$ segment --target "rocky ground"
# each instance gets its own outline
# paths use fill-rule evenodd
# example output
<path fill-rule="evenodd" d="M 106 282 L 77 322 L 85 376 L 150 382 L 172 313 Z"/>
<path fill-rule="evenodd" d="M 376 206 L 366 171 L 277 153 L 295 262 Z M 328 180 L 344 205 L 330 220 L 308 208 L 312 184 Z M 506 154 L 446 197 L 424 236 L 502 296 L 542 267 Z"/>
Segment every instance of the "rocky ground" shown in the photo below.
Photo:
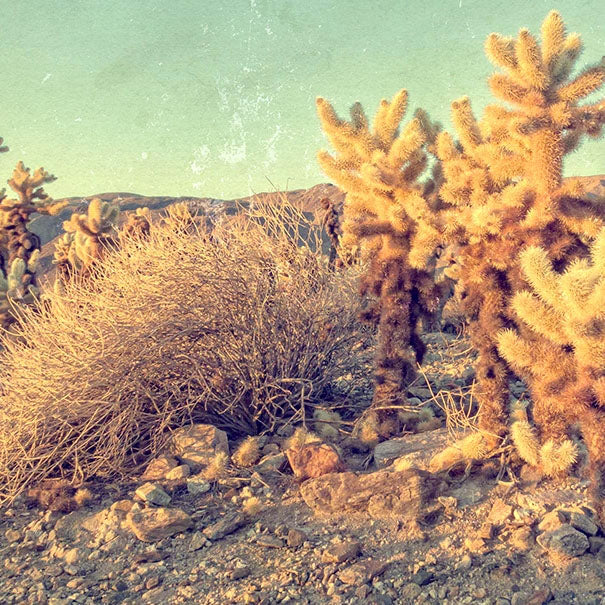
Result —
<path fill-rule="evenodd" d="M 367 452 L 317 443 L 308 444 L 305 456 L 292 456 L 280 435 L 264 440 L 261 461 L 248 469 L 232 468 L 213 481 L 203 469 L 230 446 L 224 433 L 212 427 L 197 425 L 175 432 L 169 453 L 153 462 L 139 479 L 99 485 L 75 492 L 65 488 L 45 497 L 46 511 L 22 497 L 11 507 L 0 511 L 0 547 L 5 563 L 0 569 L 0 603 L 91 604 L 95 603 L 237 603 L 482 604 L 486 605 L 605 604 L 605 536 L 586 500 L 587 482 L 579 475 L 557 482 L 543 480 L 529 469 L 515 469 L 506 454 L 492 464 L 437 476 L 427 473 L 428 461 L 448 440 L 447 426 L 386 441 Z M 472 383 L 465 343 L 434 335 L 425 369 L 432 390 L 418 385 L 411 394 L 426 402 L 442 390 L 441 401 Z M 312 469 L 332 464 L 334 472 L 317 477 Z"/>

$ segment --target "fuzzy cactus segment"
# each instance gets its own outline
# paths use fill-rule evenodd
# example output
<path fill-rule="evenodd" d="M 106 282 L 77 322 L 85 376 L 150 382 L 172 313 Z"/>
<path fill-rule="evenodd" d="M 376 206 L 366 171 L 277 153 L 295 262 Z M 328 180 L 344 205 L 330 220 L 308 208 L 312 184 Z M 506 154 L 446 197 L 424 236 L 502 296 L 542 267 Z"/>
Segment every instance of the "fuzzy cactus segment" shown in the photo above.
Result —
<path fill-rule="evenodd" d="M 63 256 L 67 257 L 71 273 L 88 273 L 95 264 L 101 260 L 107 248 L 115 246 L 117 233 L 116 226 L 120 208 L 94 197 L 89 204 L 87 213 L 80 214 L 74 213 L 69 220 L 64 222 L 63 226 L 68 235 L 72 238 L 65 255 L 62 249 L 68 247 L 68 239 L 64 238 L 59 244 L 54 259 L 61 263 Z"/>

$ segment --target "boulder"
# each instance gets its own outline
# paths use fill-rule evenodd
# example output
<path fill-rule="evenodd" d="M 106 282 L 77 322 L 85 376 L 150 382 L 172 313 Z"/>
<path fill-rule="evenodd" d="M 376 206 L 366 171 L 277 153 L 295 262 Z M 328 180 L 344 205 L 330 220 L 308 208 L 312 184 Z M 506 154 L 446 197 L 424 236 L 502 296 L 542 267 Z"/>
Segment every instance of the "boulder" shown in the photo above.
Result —
<path fill-rule="evenodd" d="M 362 512 L 378 519 L 395 518 L 420 519 L 435 510 L 437 506 L 433 501 L 441 485 L 441 480 L 424 471 L 409 468 L 408 470 L 391 472 L 383 470 L 367 474 L 360 474 L 351 472 L 333 473 L 307 481 L 301 485 L 301 495 L 308 506 L 316 513 L 331 513 Z"/>
<path fill-rule="evenodd" d="M 564 524 L 555 530 L 545 532 L 538 537 L 537 541 L 540 546 L 554 555 L 566 558 L 576 557 L 582 555 L 589 549 L 590 545 L 589 541 L 585 534 L 575 529 L 570 524 Z"/>
<path fill-rule="evenodd" d="M 178 457 L 182 464 L 187 464 L 194 472 L 198 472 L 210 463 L 217 453 L 229 454 L 229 447 L 227 434 L 211 425 L 203 424 L 196 424 L 178 429 L 171 435 L 170 448 L 174 455 Z"/>

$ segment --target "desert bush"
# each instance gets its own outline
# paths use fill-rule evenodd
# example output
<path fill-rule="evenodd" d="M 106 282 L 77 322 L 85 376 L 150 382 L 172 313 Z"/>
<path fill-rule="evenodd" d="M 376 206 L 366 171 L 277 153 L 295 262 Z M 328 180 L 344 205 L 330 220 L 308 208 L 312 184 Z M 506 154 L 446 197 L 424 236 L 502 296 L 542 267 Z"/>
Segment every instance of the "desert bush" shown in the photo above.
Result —
<path fill-rule="evenodd" d="M 13 338 L 4 340 L 0 366 L 0 502 L 12 499 L 27 486 L 47 477 L 63 477 L 75 483 L 93 477 L 108 477 L 129 473 L 161 449 L 173 428 L 192 422 L 211 423 L 235 435 L 252 435 L 276 429 L 281 423 L 302 421 L 313 416 L 312 404 L 341 407 L 351 389 L 367 389 L 366 355 L 371 355 L 371 334 L 358 326 L 354 275 L 329 270 L 327 259 L 309 246 L 295 246 L 286 228 L 276 228 L 277 218 L 262 222 L 254 218 L 216 229 L 211 238 L 162 225 L 153 226 L 148 238 L 124 238 L 119 249 L 108 252 L 86 280 L 69 280 L 61 291 L 49 292 L 43 307 L 21 312 Z"/>

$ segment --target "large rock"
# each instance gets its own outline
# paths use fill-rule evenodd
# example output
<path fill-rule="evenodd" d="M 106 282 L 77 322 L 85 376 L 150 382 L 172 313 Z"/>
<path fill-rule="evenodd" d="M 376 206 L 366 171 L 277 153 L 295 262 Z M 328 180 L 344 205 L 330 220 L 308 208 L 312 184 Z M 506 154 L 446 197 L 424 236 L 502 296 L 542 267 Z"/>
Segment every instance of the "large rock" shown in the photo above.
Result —
<path fill-rule="evenodd" d="M 198 472 L 210 463 L 218 453 L 223 453 L 229 456 L 229 447 L 227 435 L 224 431 L 218 429 L 212 425 L 200 424 L 194 424 L 194 425 L 176 430 L 172 435 L 170 446 L 173 453 L 180 459 L 183 464 L 189 465 L 194 472 Z"/>
<path fill-rule="evenodd" d="M 140 540 L 146 542 L 154 542 L 187 530 L 193 526 L 193 522 L 190 516 L 183 511 L 177 508 L 149 508 L 138 511 L 129 512 L 126 518 L 126 525 L 136 536 Z"/>
<path fill-rule="evenodd" d="M 317 513 L 365 512 L 374 518 L 406 518 L 416 520 L 435 510 L 434 500 L 442 481 L 427 472 L 414 469 L 398 472 L 391 472 L 384 470 L 368 474 L 359 474 L 351 472 L 334 473 L 306 481 L 301 487 L 301 494 L 307 505 Z"/>
<path fill-rule="evenodd" d="M 286 451 L 286 455 L 294 473 L 297 478 L 303 480 L 312 478 L 316 478 L 329 473 L 344 471 L 345 467 L 338 453 L 335 448 L 327 444 L 321 443 L 309 443 L 299 447 L 294 447 L 290 448 Z"/>
<path fill-rule="evenodd" d="M 413 467 L 428 470 L 428 465 L 432 457 L 447 446 L 448 436 L 446 428 L 410 435 L 381 442 L 374 448 L 374 462 L 378 468 L 383 468 L 389 465 L 397 459 L 405 458 Z"/>
<path fill-rule="evenodd" d="M 567 558 L 576 557 L 583 554 L 589 549 L 590 545 L 589 541 L 585 534 L 575 529 L 570 524 L 563 524 L 557 529 L 552 531 L 548 531 L 540 535 L 537 540 L 538 544 L 555 556 Z"/>

